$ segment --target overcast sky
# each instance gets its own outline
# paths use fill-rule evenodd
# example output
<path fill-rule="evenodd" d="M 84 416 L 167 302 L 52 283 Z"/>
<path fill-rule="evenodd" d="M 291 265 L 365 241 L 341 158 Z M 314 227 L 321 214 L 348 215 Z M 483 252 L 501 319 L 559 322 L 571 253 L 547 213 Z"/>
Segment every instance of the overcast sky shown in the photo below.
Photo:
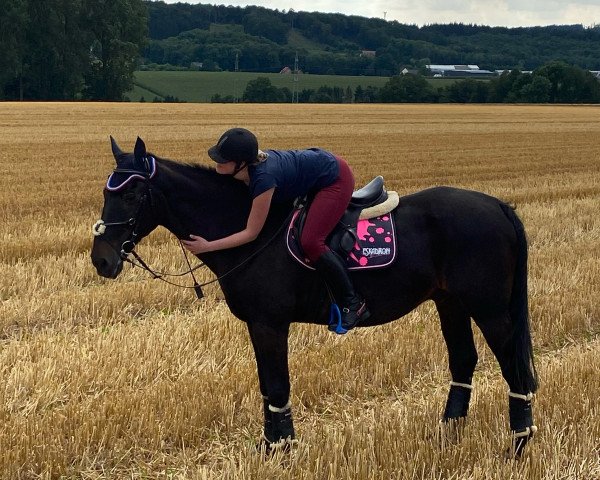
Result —
<path fill-rule="evenodd" d="M 396 20 L 402 23 L 418 24 L 459 22 L 496 26 L 539 26 L 555 24 L 577 24 L 590 25 L 600 23 L 600 0 L 561 1 L 557 0 L 419 0 L 415 1 L 401 0 L 322 0 L 318 2 L 312 2 L 305 0 L 258 0 L 251 2 L 229 0 L 222 2 L 215 2 L 196 0 L 187 0 L 187 3 L 211 3 L 240 6 L 257 5 L 273 9 L 286 10 L 290 9 L 306 11 L 334 12 L 350 15 L 358 15 L 368 17 L 385 17 L 389 20 Z M 168 3 L 175 3 L 182 0 L 164 0 Z"/>

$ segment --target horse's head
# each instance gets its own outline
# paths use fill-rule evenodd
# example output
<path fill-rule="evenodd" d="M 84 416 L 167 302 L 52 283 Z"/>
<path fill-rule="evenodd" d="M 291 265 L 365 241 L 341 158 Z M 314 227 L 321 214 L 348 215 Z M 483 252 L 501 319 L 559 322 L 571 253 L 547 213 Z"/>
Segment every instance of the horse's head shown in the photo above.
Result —
<path fill-rule="evenodd" d="M 159 223 L 153 208 L 151 180 L 156 172 L 156 159 L 147 153 L 144 142 L 138 137 L 133 153 L 123 153 L 115 141 L 111 136 L 112 151 L 116 161 L 116 168 L 110 176 L 104 189 L 104 203 L 101 219 L 93 225 L 94 240 L 91 255 L 92 261 L 99 275 L 109 278 L 116 278 L 122 270 L 124 260 L 140 240 L 151 232 Z"/>

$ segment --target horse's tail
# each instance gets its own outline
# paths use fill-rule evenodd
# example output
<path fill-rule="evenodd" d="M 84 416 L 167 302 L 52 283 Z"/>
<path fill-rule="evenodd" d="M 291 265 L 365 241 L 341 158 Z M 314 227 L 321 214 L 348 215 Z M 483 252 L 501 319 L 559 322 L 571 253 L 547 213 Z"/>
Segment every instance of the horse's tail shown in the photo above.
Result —
<path fill-rule="evenodd" d="M 523 224 L 516 213 L 514 208 L 500 201 L 500 206 L 507 217 L 513 224 L 517 238 L 517 251 L 516 266 L 514 275 L 512 292 L 510 300 L 510 314 L 513 325 L 512 344 L 515 350 L 510 367 L 514 374 L 516 386 L 520 391 L 514 393 L 534 393 L 538 387 L 538 376 L 535 368 L 528 307 L 527 258 L 528 260 L 527 240 Z"/>

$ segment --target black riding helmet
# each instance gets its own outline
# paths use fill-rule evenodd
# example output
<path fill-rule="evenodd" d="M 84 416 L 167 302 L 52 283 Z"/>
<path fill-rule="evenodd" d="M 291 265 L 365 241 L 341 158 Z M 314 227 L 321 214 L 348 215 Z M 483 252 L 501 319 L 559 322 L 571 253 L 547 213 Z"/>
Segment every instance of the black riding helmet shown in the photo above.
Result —
<path fill-rule="evenodd" d="M 208 150 L 208 154 L 212 160 L 218 163 L 225 163 L 234 161 L 239 169 L 244 162 L 247 165 L 256 162 L 258 154 L 258 142 L 256 136 L 248 130 L 243 128 L 232 128 L 224 133 L 216 144 Z"/>

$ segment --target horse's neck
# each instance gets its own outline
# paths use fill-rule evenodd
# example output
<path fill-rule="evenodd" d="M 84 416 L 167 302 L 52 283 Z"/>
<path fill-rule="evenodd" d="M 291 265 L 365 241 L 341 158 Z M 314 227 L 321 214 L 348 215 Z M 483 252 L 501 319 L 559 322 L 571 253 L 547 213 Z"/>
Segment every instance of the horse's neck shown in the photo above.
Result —
<path fill-rule="evenodd" d="M 248 189 L 243 183 L 228 176 L 219 175 L 211 169 L 161 161 L 156 181 L 168 205 L 163 225 L 179 238 L 189 238 L 190 234 L 200 235 L 208 240 L 219 239 L 243 230 L 246 226 L 251 205 Z M 216 275 L 222 275 L 234 268 L 284 232 L 284 225 L 292 208 L 291 202 L 289 205 L 276 205 L 272 207 L 266 222 L 258 238 L 254 241 L 236 248 L 201 254 L 200 257 Z"/>
<path fill-rule="evenodd" d="M 229 235 L 245 228 L 250 205 L 250 201 L 247 189 L 242 183 L 234 179 L 220 175 L 213 170 L 206 167 L 186 165 L 162 159 L 158 161 L 159 169 L 156 182 L 167 203 L 167 214 L 163 221 L 163 225 L 178 237 L 182 238 L 194 234 L 200 235 L 210 240 Z"/>

